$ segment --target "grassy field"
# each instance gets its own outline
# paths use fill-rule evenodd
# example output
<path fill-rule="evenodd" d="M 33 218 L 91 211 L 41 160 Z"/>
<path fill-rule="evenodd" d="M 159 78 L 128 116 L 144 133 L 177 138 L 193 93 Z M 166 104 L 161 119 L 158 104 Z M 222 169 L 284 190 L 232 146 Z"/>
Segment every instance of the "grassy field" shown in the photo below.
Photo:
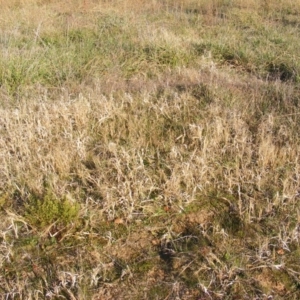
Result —
<path fill-rule="evenodd" d="M 102 299 L 169 299 L 300 299 L 300 175 L 300 0 L 181 0 L 67 0 L 0 0 L 0 279 L 0 299 Z"/>

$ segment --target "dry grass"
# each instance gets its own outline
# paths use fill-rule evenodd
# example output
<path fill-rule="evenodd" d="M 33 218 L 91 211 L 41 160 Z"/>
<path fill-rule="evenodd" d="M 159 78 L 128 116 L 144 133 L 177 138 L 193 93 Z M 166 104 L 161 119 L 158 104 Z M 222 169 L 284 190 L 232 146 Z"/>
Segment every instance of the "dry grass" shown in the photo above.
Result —
<path fill-rule="evenodd" d="M 299 105 L 300 93 L 299 35 L 300 3 L 296 1 L 155 1 L 32 1 L 1 1 L 0 32 L 0 214 L 0 296 L 4 299 L 298 299 L 300 295 L 299 243 L 300 151 L 299 127 L 300 123 Z"/>

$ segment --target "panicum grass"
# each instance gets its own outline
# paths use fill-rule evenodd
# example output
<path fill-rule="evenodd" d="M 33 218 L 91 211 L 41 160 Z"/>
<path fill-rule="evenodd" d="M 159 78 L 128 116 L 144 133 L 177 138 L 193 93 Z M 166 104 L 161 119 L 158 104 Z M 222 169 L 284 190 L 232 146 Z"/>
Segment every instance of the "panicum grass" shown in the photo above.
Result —
<path fill-rule="evenodd" d="M 298 1 L 181 0 L 69 1 L 10 1 L 2 0 L 0 16 L 0 267 L 0 294 L 3 299 L 228 299 L 299 298 L 299 157 L 300 153 L 299 132 L 300 123 L 299 106 L 300 93 L 299 34 L 300 6 Z"/>

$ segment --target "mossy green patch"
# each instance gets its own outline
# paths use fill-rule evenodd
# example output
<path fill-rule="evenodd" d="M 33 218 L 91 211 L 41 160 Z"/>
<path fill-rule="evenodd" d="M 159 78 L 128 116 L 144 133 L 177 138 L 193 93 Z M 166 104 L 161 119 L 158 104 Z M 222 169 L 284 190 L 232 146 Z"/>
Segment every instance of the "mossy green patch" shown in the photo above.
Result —
<path fill-rule="evenodd" d="M 40 229 L 44 229 L 48 226 L 54 224 L 59 227 L 63 227 L 75 222 L 78 220 L 79 214 L 80 205 L 77 203 L 73 203 L 66 198 L 59 199 L 48 189 L 45 194 L 41 197 L 35 196 L 31 196 L 28 201 L 25 205 L 25 211 L 24 216 L 29 224 Z"/>

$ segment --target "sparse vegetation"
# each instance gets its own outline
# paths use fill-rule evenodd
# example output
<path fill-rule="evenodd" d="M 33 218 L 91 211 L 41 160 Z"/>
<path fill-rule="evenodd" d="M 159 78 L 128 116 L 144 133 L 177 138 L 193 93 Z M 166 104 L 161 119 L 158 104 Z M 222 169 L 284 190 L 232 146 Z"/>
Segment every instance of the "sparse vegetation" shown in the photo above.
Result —
<path fill-rule="evenodd" d="M 185 0 L 130 0 L 120 1 L 0 0 L 0 219 L 0 299 L 300 299 L 299 239 L 300 155 L 300 59 L 299 52 L 300 1 Z"/>

